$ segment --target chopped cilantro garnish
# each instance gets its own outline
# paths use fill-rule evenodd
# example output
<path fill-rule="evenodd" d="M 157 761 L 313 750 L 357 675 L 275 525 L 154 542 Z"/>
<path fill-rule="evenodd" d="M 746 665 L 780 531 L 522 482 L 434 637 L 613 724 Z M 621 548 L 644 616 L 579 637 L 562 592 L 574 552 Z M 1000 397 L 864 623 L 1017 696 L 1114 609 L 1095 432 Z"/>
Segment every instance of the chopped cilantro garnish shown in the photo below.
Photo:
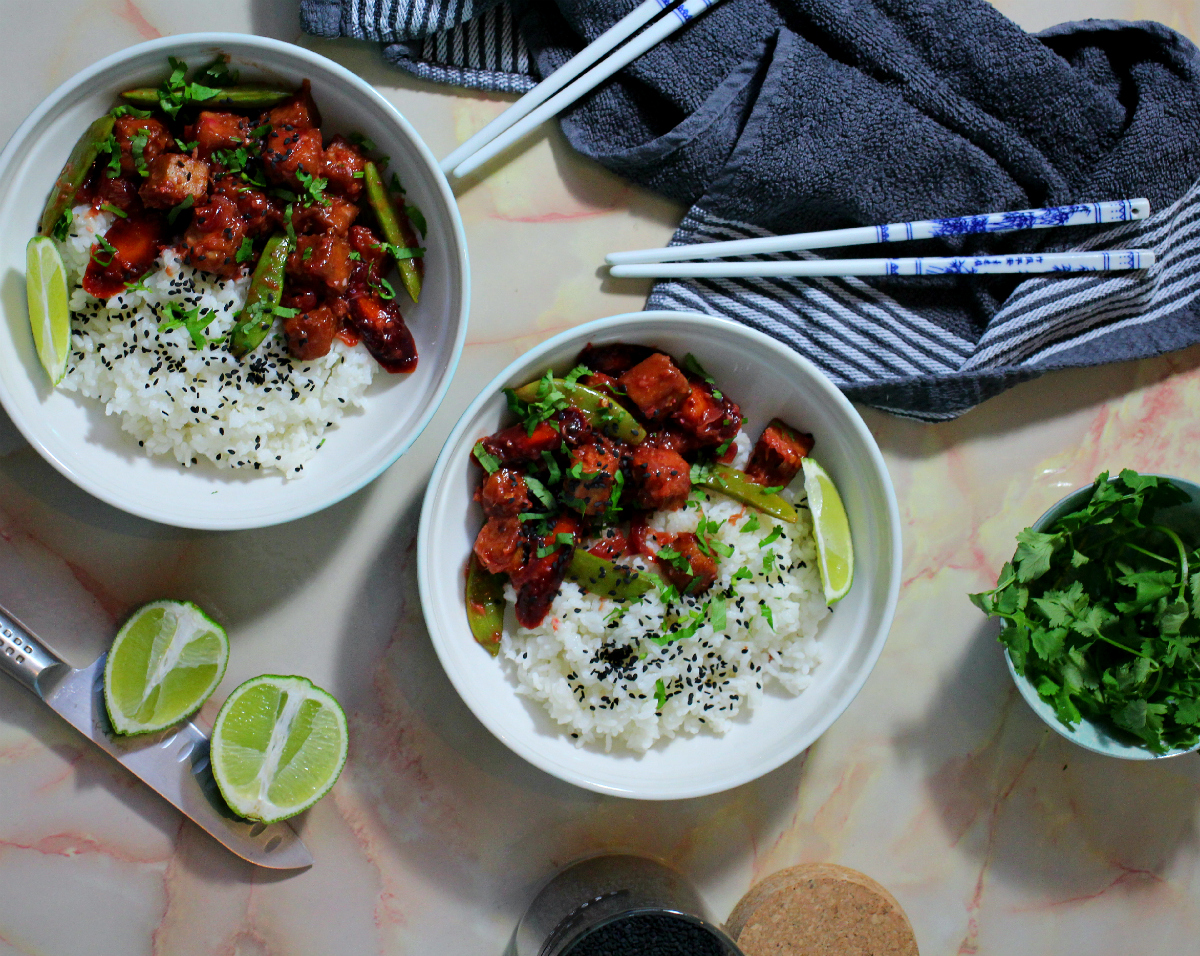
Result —
<path fill-rule="evenodd" d="M 308 261 L 312 257 L 313 253 L 313 248 L 310 244 L 310 246 L 306 246 L 301 255 L 301 259 L 304 261 Z"/>
<path fill-rule="evenodd" d="M 752 532 L 757 530 L 761 527 L 757 513 L 752 512 L 749 518 L 740 530 L 744 532 Z"/>
<path fill-rule="evenodd" d="M 575 385 L 581 377 L 587 376 L 592 374 L 591 370 L 583 365 L 577 365 L 565 376 L 564 380 L 567 385 Z"/>
<path fill-rule="evenodd" d="M 310 206 L 314 203 L 327 206 L 331 204 L 329 199 L 323 194 L 328 185 L 328 179 L 314 176 L 308 173 L 301 167 L 296 173 L 296 177 L 303 187 L 306 194 L 305 199 L 305 204 Z"/>
<path fill-rule="evenodd" d="M 147 177 L 149 172 L 145 156 L 145 149 L 149 140 L 149 133 L 144 129 L 139 129 L 133 135 L 130 140 L 131 154 L 138 174 L 143 177 Z"/>
<path fill-rule="evenodd" d="M 771 532 L 771 533 L 759 541 L 758 546 L 760 548 L 768 546 L 780 538 L 782 532 L 782 528 L 780 525 L 776 525 Z"/>
<path fill-rule="evenodd" d="M 654 692 L 657 708 L 660 712 L 666 701 L 666 691 L 663 679 L 659 678 L 656 682 Z"/>
<path fill-rule="evenodd" d="M 361 261 L 361 254 L 355 250 L 348 253 L 348 259 L 352 261 Z"/>
<path fill-rule="evenodd" d="M 168 213 L 168 222 L 173 224 L 178 216 L 184 211 L 190 208 L 194 205 L 194 196 L 190 194 L 179 203 L 174 206 Z"/>
<path fill-rule="evenodd" d="M 166 317 L 166 321 L 160 321 L 160 330 L 167 331 L 182 327 L 187 331 L 195 348 L 200 349 L 207 345 L 222 342 L 224 338 L 208 340 L 203 334 L 211 323 L 216 313 L 208 309 L 202 313 L 199 305 L 187 311 L 174 302 L 168 302 L 163 305 L 159 318 Z"/>
<path fill-rule="evenodd" d="M 117 250 L 103 235 L 96 235 L 96 243 L 100 251 L 108 253 L 108 259 L 101 259 L 98 255 L 96 249 L 93 249 L 90 256 L 93 261 L 102 268 L 107 268 L 112 262 Z"/>
<path fill-rule="evenodd" d="M 731 581 L 734 582 L 744 579 L 748 579 L 752 577 L 752 573 L 747 566 L 741 566 L 732 576 Z"/>
<path fill-rule="evenodd" d="M 426 236 L 427 230 L 427 222 L 424 215 L 418 207 L 412 204 L 407 204 L 404 208 L 404 212 L 422 237 Z"/>
<path fill-rule="evenodd" d="M 774 486 L 763 487 L 763 494 L 776 494 L 783 490 L 784 485 L 778 485 Z"/>
<path fill-rule="evenodd" d="M 159 89 L 159 104 L 162 110 L 173 119 L 177 117 L 181 109 L 186 105 L 211 99 L 218 94 L 220 90 L 198 82 L 186 82 L 187 64 L 173 57 L 169 57 L 172 73 Z"/>
<path fill-rule="evenodd" d="M 761 607 L 762 616 L 766 619 L 772 631 L 776 630 L 775 629 L 773 621 L 773 613 L 769 605 L 764 602 Z"/>
<path fill-rule="evenodd" d="M 263 137 L 270 133 L 272 127 L 270 123 L 263 123 L 250 131 L 249 136 L 253 139 L 258 139 Z"/>
<path fill-rule="evenodd" d="M 685 356 L 683 362 L 683 366 L 686 370 L 704 381 L 712 387 L 712 392 L 714 397 L 718 402 L 724 398 L 722 392 L 716 387 L 716 383 L 710 374 L 706 371 L 693 354 L 689 352 Z"/>
<path fill-rule="evenodd" d="M 151 111 L 142 109 L 128 105 L 122 104 L 109 111 L 109 115 L 115 118 L 119 118 L 125 116 L 133 116 L 139 118 L 145 118 L 151 116 Z"/>
<path fill-rule="evenodd" d="M 105 210 L 123 219 L 127 217 L 127 213 L 123 210 L 105 201 L 100 207 L 101 210 Z"/>
<path fill-rule="evenodd" d="M 718 597 L 711 600 L 708 605 L 708 610 L 709 618 L 714 630 L 718 632 L 723 631 L 727 625 L 727 605 L 725 597 Z"/>
<path fill-rule="evenodd" d="M 557 484 L 561 481 L 562 473 L 560 468 L 551 451 L 542 451 L 541 456 L 546 464 L 548 471 L 547 481 L 552 485 Z"/>
<path fill-rule="evenodd" d="M 546 508 L 552 509 L 555 505 L 553 494 L 537 479 L 527 474 L 524 479 L 529 490 Z"/>
<path fill-rule="evenodd" d="M 776 553 L 772 550 L 768 549 L 763 556 L 763 569 L 765 573 L 773 570 L 776 557 Z"/>
<path fill-rule="evenodd" d="M 395 298 L 395 292 L 394 288 L 386 278 L 381 278 L 378 283 L 371 282 L 371 287 L 381 299 L 390 300 Z"/>
<path fill-rule="evenodd" d="M 415 258 L 420 258 L 424 256 L 427 250 L 423 247 L 402 247 L 394 245 L 390 243 L 384 242 L 379 247 L 390 253 L 397 261 Z"/>
<path fill-rule="evenodd" d="M 249 237 L 244 237 L 235 256 L 235 260 L 239 263 L 243 263 L 250 260 L 253 256 L 254 247 L 253 242 Z"/>
<path fill-rule="evenodd" d="M 559 544 L 573 547 L 575 544 L 575 538 L 573 533 L 566 532 L 556 534 L 555 539 Z"/>
<path fill-rule="evenodd" d="M 196 81 L 219 87 L 236 84 L 238 79 L 238 72 L 230 68 L 227 61 L 224 57 L 219 57 L 198 71 L 193 78 Z"/>
<path fill-rule="evenodd" d="M 61 242 L 65 242 L 69 235 L 73 220 L 71 211 L 68 207 L 55 222 L 51 230 L 51 234 L 53 238 Z"/>
<path fill-rule="evenodd" d="M 346 137 L 350 142 L 370 152 L 377 150 L 376 144 L 360 132 L 352 132 Z"/>
<path fill-rule="evenodd" d="M 489 475 L 495 473 L 500 467 L 500 460 L 486 451 L 482 439 L 473 447 L 473 454 L 477 460 Z"/>
<path fill-rule="evenodd" d="M 198 141 L 185 142 L 177 138 L 176 137 L 175 142 L 178 148 L 181 153 L 189 153 L 198 146 Z"/>

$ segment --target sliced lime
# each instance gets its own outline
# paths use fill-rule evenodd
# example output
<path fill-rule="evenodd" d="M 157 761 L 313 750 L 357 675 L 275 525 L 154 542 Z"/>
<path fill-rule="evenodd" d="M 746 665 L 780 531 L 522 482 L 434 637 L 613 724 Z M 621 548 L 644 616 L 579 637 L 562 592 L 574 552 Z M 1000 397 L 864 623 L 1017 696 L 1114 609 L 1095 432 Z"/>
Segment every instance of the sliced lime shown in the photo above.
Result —
<path fill-rule="evenodd" d="M 248 680 L 234 690 L 220 710 L 212 732 L 211 760 L 214 777 L 227 804 L 240 816 L 265 822 L 275 822 L 301 813 L 328 792 L 338 778 L 348 754 L 348 728 L 345 713 L 332 696 L 303 677 L 266 675 Z"/>
<path fill-rule="evenodd" d="M 119 631 L 107 657 L 104 680 L 105 700 L 111 723 L 120 734 L 137 734 L 161 730 L 193 714 L 215 690 L 225 671 L 230 648 L 225 631 L 193 603 L 164 600 L 151 603 L 139 608 Z"/>
<path fill-rule="evenodd" d="M 819 571 L 827 603 L 832 604 L 844 597 L 852 585 L 854 566 L 853 549 L 850 528 L 844 506 L 833 480 L 821 465 L 813 459 L 806 457 L 803 461 L 804 484 L 813 520 L 818 554 Z"/>
<path fill-rule="evenodd" d="M 68 291 L 65 267 L 54 241 L 49 236 L 36 236 L 27 243 L 27 264 L 26 287 L 31 330 L 37 354 L 53 385 L 60 383 L 65 374 L 70 350 L 70 314 L 68 306 Z"/>

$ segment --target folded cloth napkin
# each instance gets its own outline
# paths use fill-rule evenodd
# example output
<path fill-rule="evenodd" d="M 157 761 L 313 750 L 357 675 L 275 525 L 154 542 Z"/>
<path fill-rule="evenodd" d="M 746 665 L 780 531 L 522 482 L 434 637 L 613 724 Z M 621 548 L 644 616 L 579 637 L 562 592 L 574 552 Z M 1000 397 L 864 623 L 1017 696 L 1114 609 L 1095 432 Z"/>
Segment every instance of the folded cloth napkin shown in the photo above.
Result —
<path fill-rule="evenodd" d="M 816 363 L 852 398 L 892 412 L 931 421 L 952 418 L 1009 386 L 1054 369 L 1150 356 L 1200 342 L 1200 50 L 1160 23 L 1089 20 L 1028 35 L 983 0 L 726 0 L 633 63 L 560 117 L 572 146 L 633 181 L 690 206 L 672 243 L 728 239 L 1139 196 L 1150 198 L 1154 215 L 1142 222 L 995 236 L 966 235 L 834 253 L 851 257 L 1134 247 L 1155 249 L 1159 262 L 1146 272 L 1034 278 L 953 276 L 867 279 L 725 279 L 660 281 L 651 292 L 647 307 L 687 309 L 734 318 L 783 340 Z M 390 59 L 419 76 L 476 87 L 519 91 L 555 68 L 631 9 L 639 0 L 504 0 L 479 13 L 487 0 L 302 0 L 302 21 L 309 32 L 381 40 Z"/>

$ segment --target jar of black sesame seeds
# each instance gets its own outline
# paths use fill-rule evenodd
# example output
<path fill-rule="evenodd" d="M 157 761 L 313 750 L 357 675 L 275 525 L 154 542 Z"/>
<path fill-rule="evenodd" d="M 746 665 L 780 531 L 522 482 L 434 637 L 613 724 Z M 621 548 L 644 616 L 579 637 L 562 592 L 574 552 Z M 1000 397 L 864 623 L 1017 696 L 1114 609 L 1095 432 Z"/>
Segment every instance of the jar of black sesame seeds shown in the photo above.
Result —
<path fill-rule="evenodd" d="M 741 956 L 741 951 L 718 925 L 695 889 L 683 876 L 656 860 L 630 855 L 605 855 L 579 861 L 553 877 L 535 897 L 516 928 L 510 953 L 514 956 Z"/>

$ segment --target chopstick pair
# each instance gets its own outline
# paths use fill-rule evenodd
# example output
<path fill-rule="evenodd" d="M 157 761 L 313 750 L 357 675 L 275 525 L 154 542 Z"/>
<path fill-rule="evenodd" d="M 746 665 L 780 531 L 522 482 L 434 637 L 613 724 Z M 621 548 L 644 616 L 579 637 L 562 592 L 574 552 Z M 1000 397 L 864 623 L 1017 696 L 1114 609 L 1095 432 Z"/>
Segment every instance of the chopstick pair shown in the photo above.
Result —
<path fill-rule="evenodd" d="M 472 172 L 522 138 L 543 122 L 571 104 L 623 67 L 721 0 L 644 0 L 637 7 L 447 156 L 439 165 L 444 174 L 461 178 Z M 594 68 L 590 67 L 665 10 L 665 15 Z"/>
<path fill-rule="evenodd" d="M 1147 199 L 1132 199 L 844 229 L 612 253 L 606 257 L 612 276 L 665 278 L 786 277 L 971 274 L 1119 271 L 1149 268 L 1155 261 L 1155 253 L 1143 249 L 1056 253 L 792 261 L 684 262 L 689 260 L 798 251 L 983 233 L 999 233 L 1075 225 L 1112 223 L 1146 219 L 1151 209 Z"/>

